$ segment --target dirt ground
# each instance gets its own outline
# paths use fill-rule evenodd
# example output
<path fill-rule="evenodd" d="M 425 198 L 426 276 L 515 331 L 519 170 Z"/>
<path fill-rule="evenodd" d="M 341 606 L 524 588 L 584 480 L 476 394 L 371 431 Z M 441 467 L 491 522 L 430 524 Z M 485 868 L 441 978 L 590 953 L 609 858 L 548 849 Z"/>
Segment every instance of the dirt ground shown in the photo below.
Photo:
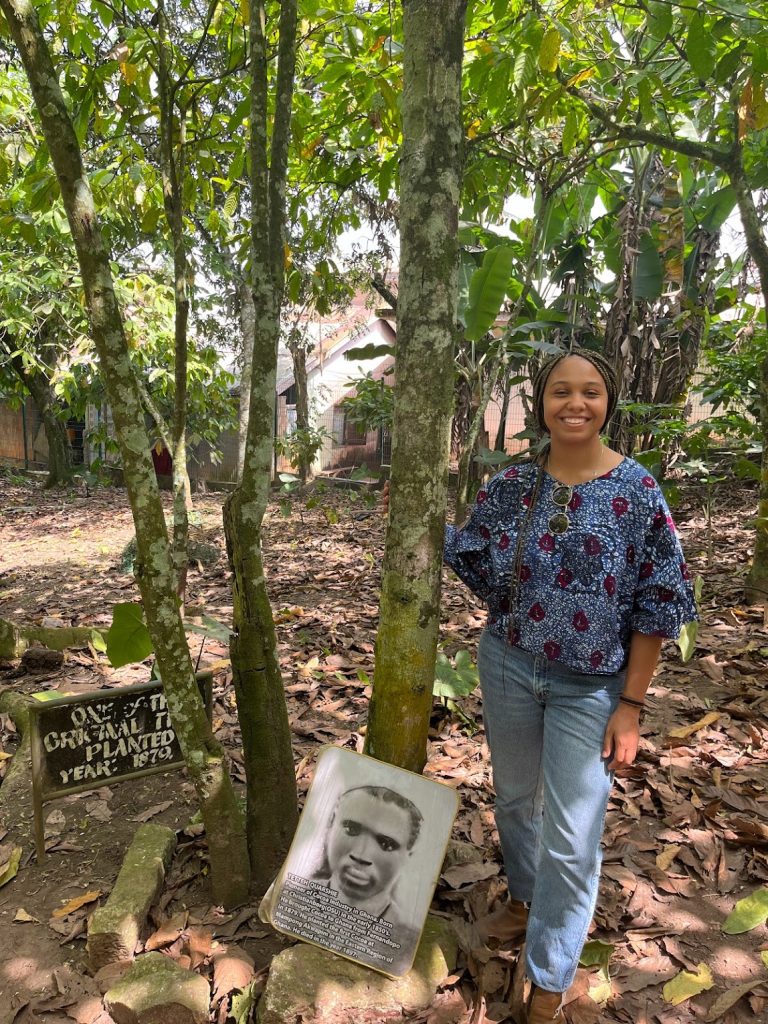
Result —
<path fill-rule="evenodd" d="M 675 644 L 667 644 L 651 693 L 638 763 L 618 777 L 607 817 L 603 874 L 592 939 L 609 945 L 588 947 L 609 960 L 610 985 L 598 963 L 580 970 L 566 1010 L 571 1024 L 592 1024 L 599 1020 L 639 1024 L 720 1020 L 727 1024 L 768 1019 L 768 931 L 764 923 L 742 934 L 726 935 L 720 928 L 737 901 L 766 885 L 768 874 L 768 731 L 766 724 L 768 644 L 761 608 L 741 604 L 740 585 L 748 563 L 754 493 L 727 488 L 718 495 L 709 534 L 700 502 L 691 491 L 675 513 L 691 570 L 703 578 L 701 629 L 694 658 L 684 665 Z M 210 905 L 202 828 L 195 823 L 194 791 L 182 771 L 113 785 L 45 805 L 47 861 L 38 866 L 29 834 L 29 804 L 5 808 L 5 827 L 0 826 L 0 877 L 13 845 L 23 846 L 19 872 L 0 889 L 0 1024 L 108 1021 L 83 958 L 88 915 L 108 894 L 138 822 L 161 822 L 178 830 L 179 848 L 154 923 L 181 922 L 163 951 L 210 973 L 214 949 L 234 945 L 251 956 L 261 985 L 273 954 L 290 942 L 259 923 L 254 906 L 229 915 Z M 372 676 L 383 529 L 380 517 L 357 492 L 326 492 L 315 496 L 311 509 L 298 499 L 286 518 L 276 501 L 268 515 L 265 544 L 269 585 L 276 616 L 300 792 L 305 794 L 317 750 L 328 742 L 360 751 Z M 21 624 L 54 619 L 69 625 L 108 625 L 113 603 L 137 599 L 133 578 L 119 569 L 121 552 L 133 532 L 124 490 L 43 492 L 38 481 L 0 470 L 0 616 Z M 430 734 L 428 775 L 458 788 L 462 805 L 453 836 L 483 850 L 484 862 L 440 879 L 433 908 L 455 920 L 463 946 L 458 970 L 421 1020 L 433 1024 L 500 1022 L 507 1018 L 515 957 L 505 950 L 471 950 L 467 927 L 504 892 L 479 694 L 462 701 L 464 719 L 437 705 Z M 30 674 L 16 663 L 0 666 L 0 691 L 68 693 L 147 680 L 149 663 L 113 670 L 95 650 L 68 651 L 60 668 Z M 220 523 L 221 494 L 197 495 L 198 534 L 223 552 L 215 565 L 190 569 L 188 605 L 225 623 L 231 619 L 231 598 Z M 480 604 L 446 571 L 441 642 L 448 655 L 464 647 L 473 653 L 485 618 Z M 225 668 L 216 671 L 213 726 L 229 750 L 237 783 L 244 781 L 231 680 Z M 710 988 L 676 1005 L 663 997 L 664 985 L 684 971 L 712 977 Z M 190 650 L 203 667 L 227 657 L 223 644 L 190 632 Z M 7 772 L 19 738 L 9 717 L 0 715 L 0 775 Z M 52 916 L 77 896 L 86 902 L 66 915 Z M 224 991 L 213 1018 L 224 1021 L 229 993 Z"/>

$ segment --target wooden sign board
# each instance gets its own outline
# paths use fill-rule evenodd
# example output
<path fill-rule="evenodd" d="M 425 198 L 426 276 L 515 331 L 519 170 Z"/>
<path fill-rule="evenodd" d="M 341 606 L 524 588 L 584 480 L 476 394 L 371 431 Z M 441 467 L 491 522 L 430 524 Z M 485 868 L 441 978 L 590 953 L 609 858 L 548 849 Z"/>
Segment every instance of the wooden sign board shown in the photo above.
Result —
<path fill-rule="evenodd" d="M 30 732 L 33 792 L 38 862 L 44 859 L 44 832 L 42 809 L 45 802 L 64 795 L 94 789 L 130 778 L 142 777 L 183 767 L 184 763 L 178 741 L 172 726 L 161 680 L 148 683 L 30 703 Z M 198 673 L 197 680 L 210 720 L 212 674 Z"/>

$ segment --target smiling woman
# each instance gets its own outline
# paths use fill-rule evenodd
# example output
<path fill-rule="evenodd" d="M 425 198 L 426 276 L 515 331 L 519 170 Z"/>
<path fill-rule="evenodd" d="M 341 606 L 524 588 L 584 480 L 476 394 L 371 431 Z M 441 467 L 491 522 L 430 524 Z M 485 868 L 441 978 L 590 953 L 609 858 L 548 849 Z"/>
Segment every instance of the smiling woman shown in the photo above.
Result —
<path fill-rule="evenodd" d="M 677 638 L 683 623 L 695 618 L 695 606 L 686 567 L 669 512 L 657 483 L 640 464 L 603 445 L 600 434 L 617 406 L 617 384 L 612 366 L 600 354 L 580 349 L 548 359 L 533 381 L 533 409 L 537 426 L 549 442 L 541 459 L 506 469 L 478 493 L 476 505 L 463 529 L 448 528 L 444 559 L 488 606 L 488 625 L 480 641 L 478 663 L 483 695 L 483 714 L 493 766 L 497 821 L 509 886 L 509 901 L 479 926 L 482 934 L 526 945 L 526 969 L 533 986 L 526 1022 L 563 1021 L 562 996 L 573 980 L 594 907 L 600 870 L 600 837 L 614 770 L 633 763 L 639 742 L 639 717 L 664 637 Z"/>

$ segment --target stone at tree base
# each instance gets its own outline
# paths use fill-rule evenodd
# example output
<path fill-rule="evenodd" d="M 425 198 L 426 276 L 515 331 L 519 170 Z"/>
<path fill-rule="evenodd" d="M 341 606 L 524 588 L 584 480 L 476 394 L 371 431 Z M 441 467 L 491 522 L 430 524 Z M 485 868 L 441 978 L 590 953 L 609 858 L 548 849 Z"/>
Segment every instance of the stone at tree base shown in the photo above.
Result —
<path fill-rule="evenodd" d="M 106 993 L 104 1001 L 106 1009 L 117 1024 L 208 1024 L 210 993 L 208 981 L 200 975 L 179 967 L 171 958 L 157 952 L 151 952 L 139 957 L 120 981 Z"/>
<path fill-rule="evenodd" d="M 257 1024 L 381 1024 L 397 1024 L 404 1020 L 403 1009 L 411 1012 L 426 1008 L 432 1001 L 440 984 L 456 966 L 457 940 L 449 923 L 439 918 L 428 917 L 413 968 L 401 978 L 392 979 L 312 945 L 301 943 L 279 954 L 272 962 L 266 988 L 257 1010 Z"/>
<path fill-rule="evenodd" d="M 105 905 L 92 913 L 88 928 L 87 951 L 91 968 L 94 974 L 106 965 L 116 961 L 132 959 L 150 908 L 160 893 L 176 844 L 176 836 L 172 829 L 156 824 L 144 824 L 139 827 L 125 857 L 113 889 Z"/>

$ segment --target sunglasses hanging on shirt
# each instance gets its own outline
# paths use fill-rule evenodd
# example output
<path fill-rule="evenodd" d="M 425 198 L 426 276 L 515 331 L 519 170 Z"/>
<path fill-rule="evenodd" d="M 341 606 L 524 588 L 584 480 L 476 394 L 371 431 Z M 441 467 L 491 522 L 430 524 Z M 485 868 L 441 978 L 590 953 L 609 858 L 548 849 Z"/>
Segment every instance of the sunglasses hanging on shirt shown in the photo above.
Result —
<path fill-rule="evenodd" d="M 561 484 L 556 484 L 553 489 L 551 495 L 551 500 L 560 510 L 552 515 L 548 521 L 548 531 L 554 536 L 559 536 L 564 534 L 568 529 L 570 525 L 570 520 L 566 510 L 573 497 L 573 486 Z"/>

